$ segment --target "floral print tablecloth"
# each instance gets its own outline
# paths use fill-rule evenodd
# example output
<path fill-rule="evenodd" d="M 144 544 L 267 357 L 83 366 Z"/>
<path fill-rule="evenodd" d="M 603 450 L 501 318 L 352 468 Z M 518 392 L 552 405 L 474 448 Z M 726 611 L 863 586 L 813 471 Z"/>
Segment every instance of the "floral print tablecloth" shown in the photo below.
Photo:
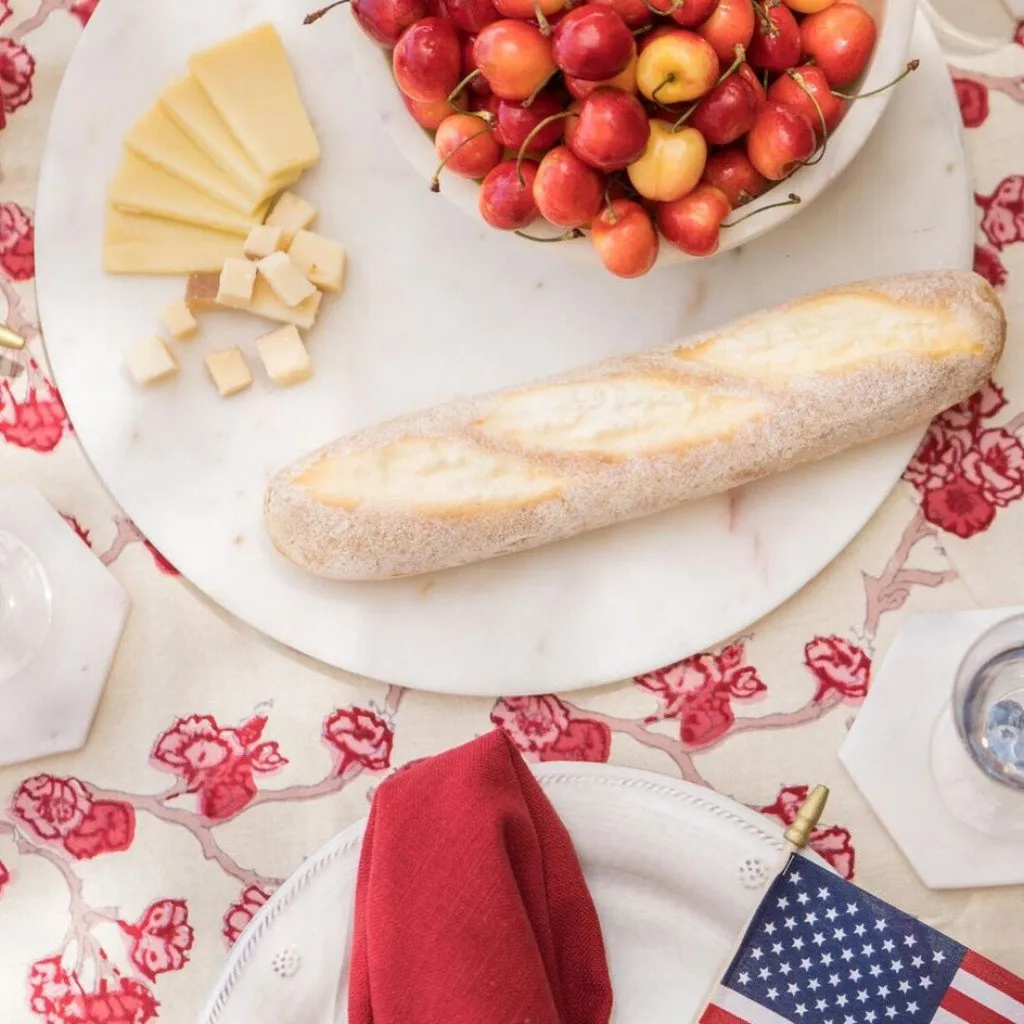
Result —
<path fill-rule="evenodd" d="M 662 771 L 717 788 L 781 822 L 790 822 L 809 783 L 827 782 L 835 795 L 813 845 L 835 868 L 1013 969 L 1024 974 L 1024 889 L 933 893 L 923 888 L 839 766 L 835 753 L 871 684 L 871 671 L 906 612 L 1018 603 L 1024 594 L 1020 541 L 1024 531 L 1024 60 L 1024 28 L 1005 50 L 953 68 L 975 171 L 978 230 L 975 266 L 1002 292 L 1012 322 L 1009 349 L 997 382 L 935 421 L 902 482 L 857 541 L 794 600 L 727 646 L 598 692 L 489 701 L 444 699 L 386 687 L 322 668 L 272 648 L 205 605 L 108 498 L 87 467 L 42 356 L 33 298 L 33 201 L 45 128 L 63 68 L 98 0 L 0 0 L 0 92 L 7 124 L 0 138 L 0 315 L 31 339 L 15 379 L 0 381 L 0 482 L 34 482 L 130 591 L 135 606 L 88 745 L 75 754 L 0 770 L 0 1020 L 7 1024 L 133 1023 L 192 1020 L 237 936 L 283 878 L 337 830 L 364 813 L 374 784 L 397 765 L 466 740 L 497 723 L 530 758 L 605 760 Z"/>

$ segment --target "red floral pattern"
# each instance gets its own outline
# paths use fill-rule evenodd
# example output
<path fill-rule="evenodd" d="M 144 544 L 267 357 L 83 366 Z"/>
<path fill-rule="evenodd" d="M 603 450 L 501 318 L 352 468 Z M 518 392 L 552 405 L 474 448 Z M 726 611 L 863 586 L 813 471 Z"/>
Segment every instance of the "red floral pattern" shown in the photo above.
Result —
<path fill-rule="evenodd" d="M 994 289 L 1000 290 L 1006 285 L 1008 278 L 1008 272 L 999 255 L 996 251 L 985 245 L 975 245 L 973 265 L 974 271 L 986 279 Z"/>
<path fill-rule="evenodd" d="M 68 513 L 61 513 L 62 517 L 69 527 L 73 530 L 86 546 L 91 548 L 91 541 L 89 531 L 82 527 L 75 516 Z"/>
<path fill-rule="evenodd" d="M 354 764 L 370 771 L 380 771 L 389 767 L 394 739 L 393 729 L 390 723 L 376 711 L 357 707 L 335 710 L 324 722 L 323 738 L 336 757 L 336 773 L 340 775 Z"/>
<path fill-rule="evenodd" d="M 866 696 L 870 684 L 871 658 L 860 648 L 840 636 L 817 636 L 805 646 L 805 664 L 817 680 L 817 690 L 813 699 L 818 703 L 834 692 L 845 699 L 861 699 Z"/>
<path fill-rule="evenodd" d="M 87 25 L 98 5 L 99 0 L 71 0 L 68 8 L 69 12 L 79 20 L 83 27 Z"/>
<path fill-rule="evenodd" d="M 280 754 L 277 742 L 259 742 L 267 722 L 266 716 L 254 716 L 237 729 L 220 726 L 213 716 L 193 715 L 183 719 L 177 719 L 174 725 L 157 739 L 151 753 L 151 761 L 157 768 L 174 773 L 186 786 L 186 791 L 196 795 L 200 814 L 209 820 L 222 820 L 233 816 L 251 802 L 257 792 L 254 774 L 271 774 L 289 762 Z"/>
<path fill-rule="evenodd" d="M 252 885 L 244 889 L 239 899 L 230 906 L 223 919 L 222 934 L 229 947 L 234 944 L 256 914 L 267 901 L 271 894 L 258 886 Z"/>
<path fill-rule="evenodd" d="M 985 122 L 989 114 L 989 98 L 988 89 L 981 83 L 973 79 L 962 77 L 953 72 L 953 81 L 961 112 L 963 122 L 966 128 L 978 128 Z"/>
<path fill-rule="evenodd" d="M 1024 239 L 1024 176 L 1017 174 L 1004 178 L 989 197 L 975 192 L 975 202 L 983 212 L 981 228 L 989 242 L 996 250 L 1002 250 L 1008 245 Z"/>
<path fill-rule="evenodd" d="M 164 574 L 170 576 L 180 576 L 180 572 L 159 552 L 151 542 L 147 539 L 144 543 L 159 571 Z"/>
<path fill-rule="evenodd" d="M 497 701 L 491 710 L 490 717 L 492 723 L 502 729 L 521 752 L 537 754 L 549 750 L 569 729 L 571 718 L 570 709 L 554 695 L 535 696 L 504 698 Z"/>
<path fill-rule="evenodd" d="M 30 383 L 23 398 L 19 399 L 15 397 L 9 381 L 0 380 L 0 435 L 9 443 L 41 453 L 47 453 L 55 449 L 69 427 L 68 417 L 56 387 L 49 381 L 39 375 L 37 368 L 30 364 L 30 376 L 35 376 L 37 380 Z"/>
<path fill-rule="evenodd" d="M 188 954 L 193 945 L 194 933 L 190 926 L 187 906 L 185 900 L 161 899 L 150 905 L 136 926 L 130 926 L 127 930 L 132 939 L 130 958 L 132 962 L 145 977 L 152 981 L 158 974 L 180 970 L 188 961 Z"/>
<path fill-rule="evenodd" d="M 11 280 L 20 282 L 32 279 L 35 275 L 34 252 L 34 221 L 32 212 L 16 203 L 10 202 L 0 204 L 0 268 Z"/>
<path fill-rule="evenodd" d="M 2 895 L 5 887 L 10 880 L 10 873 L 8 869 L 2 861 L 0 861 L 0 895 Z"/>
<path fill-rule="evenodd" d="M 33 80 L 35 69 L 35 61 L 28 49 L 21 43 L 11 38 L 0 38 L 0 94 L 5 112 L 10 113 L 28 104 L 33 97 Z"/>
<path fill-rule="evenodd" d="M 755 667 L 746 663 L 744 643 L 735 643 L 723 649 L 720 653 L 696 655 L 663 669 L 637 677 L 634 683 L 658 696 L 663 706 L 659 718 L 680 720 L 680 737 L 686 745 L 700 747 L 715 742 L 728 732 L 735 720 L 732 699 L 750 699 L 766 691 L 767 687 L 760 678 Z"/>
<path fill-rule="evenodd" d="M 147 986 L 132 978 L 117 977 L 112 980 L 103 978 L 96 982 L 96 991 L 87 992 L 77 974 L 67 972 L 58 955 L 35 962 L 30 966 L 28 980 L 30 1010 L 47 1024 L 146 1024 L 157 1017 L 159 1005 Z"/>
<path fill-rule="evenodd" d="M 853 879 L 855 871 L 855 852 L 849 830 L 836 826 L 817 828 L 812 834 L 809 846 L 846 879 Z M 760 809 L 762 813 L 772 818 L 785 827 L 792 824 L 800 807 L 807 798 L 810 787 L 803 785 L 799 786 L 782 787 L 773 803 Z"/>
<path fill-rule="evenodd" d="M 12 10 L 10 0 L 0 0 L 0 24 L 2 24 L 10 18 L 12 14 Z"/>

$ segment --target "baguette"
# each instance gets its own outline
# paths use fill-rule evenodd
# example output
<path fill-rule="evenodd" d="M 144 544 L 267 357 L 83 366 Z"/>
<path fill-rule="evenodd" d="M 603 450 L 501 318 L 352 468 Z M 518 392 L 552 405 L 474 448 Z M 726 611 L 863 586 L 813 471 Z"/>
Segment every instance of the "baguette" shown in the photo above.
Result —
<path fill-rule="evenodd" d="M 934 272 L 854 284 L 819 293 L 664 348 L 611 359 L 558 377 L 454 402 L 358 431 L 313 453 L 273 478 L 266 493 L 265 516 L 272 543 L 292 562 L 318 575 L 347 580 L 381 579 L 436 571 L 549 543 L 728 489 L 911 427 L 968 397 L 989 377 L 1003 350 L 1006 320 L 994 291 L 979 276 L 966 272 Z"/>

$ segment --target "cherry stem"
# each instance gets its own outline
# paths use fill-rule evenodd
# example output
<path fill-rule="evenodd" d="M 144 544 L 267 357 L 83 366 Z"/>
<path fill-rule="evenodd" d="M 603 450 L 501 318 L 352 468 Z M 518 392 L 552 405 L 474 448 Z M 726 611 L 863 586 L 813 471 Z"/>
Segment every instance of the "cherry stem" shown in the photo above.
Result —
<path fill-rule="evenodd" d="M 557 68 L 545 79 L 538 85 L 522 104 L 522 107 L 529 108 L 543 90 L 559 72 Z"/>
<path fill-rule="evenodd" d="M 713 88 L 717 87 L 738 70 L 740 66 L 745 60 L 745 50 L 742 44 L 736 44 L 734 48 L 735 59 L 729 69 L 720 75 Z M 672 126 L 670 131 L 674 133 L 680 129 L 692 115 L 705 97 L 701 97 L 688 107 Z"/>
<path fill-rule="evenodd" d="M 539 0 L 533 0 L 532 5 L 539 30 L 544 37 L 550 36 L 552 31 L 551 26 L 544 13 L 541 7 Z"/>
<path fill-rule="evenodd" d="M 580 228 L 576 227 L 568 230 L 561 235 L 552 237 L 542 237 L 529 234 L 520 230 L 516 230 L 514 234 L 522 238 L 532 241 L 542 243 L 554 243 L 572 240 L 583 237 L 584 233 Z"/>
<path fill-rule="evenodd" d="M 654 5 L 648 0 L 643 1 L 648 10 L 657 15 L 670 16 L 684 5 L 687 0 L 672 0 L 668 7 L 663 9 Z"/>
<path fill-rule="evenodd" d="M 678 79 L 674 72 L 669 72 L 663 80 L 652 92 L 650 100 L 663 109 L 673 112 L 671 107 L 658 101 L 658 93 L 665 87 L 673 83 Z"/>
<path fill-rule="evenodd" d="M 747 213 L 735 220 L 721 225 L 722 229 L 734 227 L 743 222 L 768 210 L 801 204 L 801 197 L 794 193 L 790 193 L 787 200 L 778 202 L 761 207 Z"/>
<path fill-rule="evenodd" d="M 919 68 L 921 62 L 917 59 L 913 59 L 907 65 L 903 72 L 887 84 L 865 93 L 855 94 L 846 94 L 832 89 L 832 93 L 839 98 L 849 101 L 854 101 L 870 97 L 886 91 L 896 86 L 905 78 Z"/>
<path fill-rule="evenodd" d="M 790 69 L 787 73 L 791 78 L 804 92 L 813 104 L 818 116 L 821 127 L 821 142 L 820 149 L 816 149 L 816 153 L 809 160 L 804 162 L 802 166 L 814 166 L 823 159 L 827 148 L 829 136 L 827 120 L 819 103 L 807 85 L 803 76 L 798 70 Z"/>
<path fill-rule="evenodd" d="M 466 87 L 478 76 L 482 74 L 481 68 L 474 68 L 471 72 L 466 75 L 446 97 L 448 103 L 454 104 Z M 339 0 L 339 2 L 347 2 L 347 0 Z"/>
<path fill-rule="evenodd" d="M 610 221 L 613 225 L 617 223 L 619 218 L 614 209 L 611 198 L 610 191 L 613 183 L 610 178 L 605 186 L 604 195 L 604 200 Z"/>
<path fill-rule="evenodd" d="M 430 191 L 436 193 L 440 191 L 440 176 L 446 165 L 462 148 L 475 139 L 492 130 L 491 115 L 485 111 L 471 115 L 484 121 L 484 127 L 464 139 L 446 155 L 440 163 L 430 181 Z"/>
<path fill-rule="evenodd" d="M 567 110 L 550 115 L 536 124 L 525 137 L 517 155 L 516 166 L 516 171 L 518 182 L 521 188 L 525 188 L 525 181 L 521 171 L 522 163 L 528 151 L 529 144 L 538 133 L 544 128 L 555 121 L 572 116 L 578 116 L 577 112 Z"/>
<path fill-rule="evenodd" d="M 336 0 L 327 6 L 319 10 L 312 12 L 305 17 L 303 21 L 303 25 L 309 25 L 318 21 L 326 15 L 331 10 L 345 3 L 349 2 L 349 0 Z"/>
<path fill-rule="evenodd" d="M 771 3 L 766 3 L 754 1 L 754 11 L 760 22 L 763 30 L 768 36 L 773 37 L 779 35 L 780 31 L 778 27 L 770 17 L 770 8 L 778 5 Z"/>

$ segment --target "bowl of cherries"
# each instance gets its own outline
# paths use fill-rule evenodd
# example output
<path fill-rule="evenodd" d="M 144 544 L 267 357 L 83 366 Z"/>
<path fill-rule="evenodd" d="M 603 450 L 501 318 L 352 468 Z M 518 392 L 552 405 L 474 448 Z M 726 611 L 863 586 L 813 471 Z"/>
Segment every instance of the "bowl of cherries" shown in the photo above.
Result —
<path fill-rule="evenodd" d="M 784 222 L 826 189 L 864 146 L 894 88 L 917 64 L 907 59 L 916 5 L 912 0 L 550 0 L 348 0 L 358 26 L 355 58 L 397 144 L 434 190 L 492 226 L 533 242 L 559 242 L 547 248 L 597 260 L 617 277 L 638 277 L 656 266 L 707 257 L 743 244 Z M 307 17 L 315 22 L 337 3 Z"/>

